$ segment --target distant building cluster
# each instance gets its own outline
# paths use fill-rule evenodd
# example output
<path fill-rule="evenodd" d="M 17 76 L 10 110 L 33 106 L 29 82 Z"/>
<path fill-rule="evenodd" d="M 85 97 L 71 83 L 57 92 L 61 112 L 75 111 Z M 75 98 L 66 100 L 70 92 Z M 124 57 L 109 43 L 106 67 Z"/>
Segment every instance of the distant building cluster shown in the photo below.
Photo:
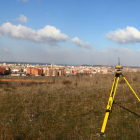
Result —
<path fill-rule="evenodd" d="M 91 76 L 95 74 L 111 74 L 115 72 L 116 71 L 115 67 L 111 66 L 73 66 L 55 65 L 54 64 L 48 65 L 43 65 L 35 64 L 37 65 L 25 64 L 11 64 L 1 63 L 0 66 L 0 75 L 18 76 L 53 76 L 60 76 L 77 75 L 89 75 Z M 140 68 L 125 67 L 121 70 L 124 72 L 135 72 L 140 71 Z"/>

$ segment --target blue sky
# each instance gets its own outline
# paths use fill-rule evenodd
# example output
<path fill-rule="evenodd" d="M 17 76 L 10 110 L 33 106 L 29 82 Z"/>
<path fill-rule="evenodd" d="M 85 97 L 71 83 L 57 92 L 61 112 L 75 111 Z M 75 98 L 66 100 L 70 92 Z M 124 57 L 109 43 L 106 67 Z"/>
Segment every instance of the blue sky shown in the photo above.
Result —
<path fill-rule="evenodd" d="M 119 56 L 121 59 L 121 64 L 131 66 L 140 66 L 140 61 L 139 63 L 140 55 L 140 11 L 139 4 L 140 6 L 140 1 L 134 0 L 97 0 L 53 0 L 0 0 L 0 61 L 11 61 L 34 62 L 39 62 L 61 64 L 75 64 L 73 65 L 90 64 L 92 65 L 97 64 L 101 65 L 103 64 L 116 65 Z"/>

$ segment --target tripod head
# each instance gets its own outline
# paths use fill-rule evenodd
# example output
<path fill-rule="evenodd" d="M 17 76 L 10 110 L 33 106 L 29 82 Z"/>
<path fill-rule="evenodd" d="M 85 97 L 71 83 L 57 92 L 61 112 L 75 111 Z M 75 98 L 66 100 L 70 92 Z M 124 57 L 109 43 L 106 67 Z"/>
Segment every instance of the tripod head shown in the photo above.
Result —
<path fill-rule="evenodd" d="M 115 66 L 115 69 L 123 69 L 123 67 L 121 66 Z"/>

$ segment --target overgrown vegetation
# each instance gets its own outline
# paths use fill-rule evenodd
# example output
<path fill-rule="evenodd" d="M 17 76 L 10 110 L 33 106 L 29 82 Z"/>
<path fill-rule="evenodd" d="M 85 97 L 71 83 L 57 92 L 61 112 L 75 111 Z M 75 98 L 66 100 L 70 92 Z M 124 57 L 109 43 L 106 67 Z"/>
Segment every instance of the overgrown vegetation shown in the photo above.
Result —
<path fill-rule="evenodd" d="M 98 74 L 91 77 L 81 76 L 59 77 L 55 77 L 55 82 L 51 84 L 47 83 L 40 83 L 4 82 L 0 82 L 0 139 L 3 140 L 94 140 L 99 139 L 98 135 L 99 136 L 101 129 L 107 103 L 110 93 L 114 77 L 113 74 L 106 75 L 102 75 Z M 108 121 L 105 133 L 107 135 L 101 139 L 120 140 L 118 139 L 127 140 L 133 140 L 131 139 L 140 140 L 140 103 L 124 81 L 120 78 L 116 94 L 115 99 L 116 104 L 113 105 L 113 111 L 110 116 L 110 120 Z M 133 88 L 140 98 L 140 73 L 124 73 L 126 78 Z M 54 77 L 43 77 L 45 80 L 50 81 L 54 80 Z M 36 78 L 41 80 L 41 77 Z"/>

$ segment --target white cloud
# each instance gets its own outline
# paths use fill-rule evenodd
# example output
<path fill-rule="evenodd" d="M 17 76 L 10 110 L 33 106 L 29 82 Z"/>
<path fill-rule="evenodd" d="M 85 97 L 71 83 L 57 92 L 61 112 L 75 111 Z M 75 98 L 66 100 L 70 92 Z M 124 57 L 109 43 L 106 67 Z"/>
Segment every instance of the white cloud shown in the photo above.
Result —
<path fill-rule="evenodd" d="M 126 29 L 119 29 L 115 31 L 112 31 L 107 34 L 106 33 L 106 37 L 110 40 L 114 41 L 121 44 L 130 44 L 128 43 L 133 44 L 137 42 L 140 42 L 140 33 L 136 28 L 127 26 Z"/>
<path fill-rule="evenodd" d="M 122 47 L 123 48 L 120 48 L 112 46 L 113 47 L 109 47 L 109 51 L 110 50 L 116 53 L 123 53 L 128 52 L 126 53 L 130 52 L 129 53 L 133 52 L 131 49 Z"/>
<path fill-rule="evenodd" d="M 10 51 L 6 48 L 4 48 L 2 49 L 6 52 L 8 52 Z"/>
<path fill-rule="evenodd" d="M 23 0 L 23 2 L 30 1 L 28 0 Z"/>
<path fill-rule="evenodd" d="M 38 3 L 41 3 L 41 0 L 37 0 Z"/>
<path fill-rule="evenodd" d="M 17 25 L 12 25 L 11 23 L 7 22 L 8 23 L 4 23 L 0 28 L 0 36 L 4 36 L 17 39 L 27 40 L 40 43 L 47 43 L 51 45 L 55 45 L 60 46 L 59 43 L 61 41 L 65 42 L 68 38 L 68 36 L 64 34 L 60 33 L 60 30 L 53 26 L 48 25 L 44 27 L 44 28 L 37 31 L 34 30 L 30 28 L 20 25 L 16 26 Z"/>
<path fill-rule="evenodd" d="M 49 49 L 45 50 L 31 51 L 33 50 L 29 48 L 28 52 L 26 52 L 26 58 L 25 55 L 22 51 L 13 55 L 18 61 L 22 61 L 26 62 L 30 61 L 31 62 L 39 62 L 61 64 L 81 65 L 83 64 L 96 65 L 118 65 L 118 57 L 120 57 L 120 64 L 123 66 L 140 66 L 140 51 L 138 50 L 131 50 L 126 48 L 110 47 L 110 48 L 105 50 L 85 49 L 76 50 L 64 49 Z M 6 56 L 6 58 L 1 56 L 1 51 L 0 54 L 0 59 L 8 59 Z"/>
<path fill-rule="evenodd" d="M 22 0 L 24 3 L 25 2 L 30 1 L 28 0 Z M 22 1 L 21 0 L 20 0 L 16 0 L 18 1 Z"/>
<path fill-rule="evenodd" d="M 18 20 L 18 21 L 26 23 L 27 21 L 27 17 L 23 15 L 20 15 L 20 17 L 16 19 Z"/>
<path fill-rule="evenodd" d="M 123 66 L 140 66 L 140 50 L 133 50 L 126 48 L 122 47 L 122 48 L 115 47 L 111 47 L 105 50 L 85 49 L 76 50 L 64 49 L 58 48 L 60 49 L 48 49 L 44 50 L 42 46 L 41 50 L 40 47 L 35 46 L 29 47 L 26 46 L 27 49 L 28 47 L 28 51 L 21 51 L 15 52 L 15 49 L 18 49 L 14 46 L 10 46 L 12 47 L 12 50 L 8 53 L 4 51 L 0 51 L 0 60 L 3 61 L 18 61 L 16 60 L 23 62 L 39 62 L 50 63 L 61 64 L 80 65 L 84 64 L 95 65 L 118 65 L 118 57 L 120 57 L 120 64 Z M 37 45 L 40 46 L 40 44 Z"/>
<path fill-rule="evenodd" d="M 84 47 L 88 49 L 91 49 L 93 47 L 88 43 L 89 42 L 85 43 L 77 37 L 74 38 L 70 40 L 75 43 L 78 47 Z"/>

